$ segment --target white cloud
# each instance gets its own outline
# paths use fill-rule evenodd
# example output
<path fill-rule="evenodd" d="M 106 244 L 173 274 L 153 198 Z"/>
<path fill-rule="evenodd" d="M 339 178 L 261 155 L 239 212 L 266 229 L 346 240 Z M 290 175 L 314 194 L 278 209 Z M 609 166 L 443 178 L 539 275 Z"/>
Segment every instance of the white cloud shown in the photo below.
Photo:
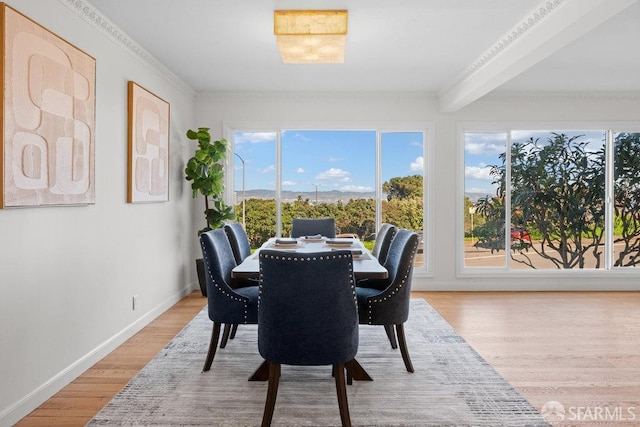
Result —
<path fill-rule="evenodd" d="M 246 132 L 242 133 L 236 134 L 235 140 L 235 144 L 238 145 L 244 143 L 254 143 L 275 142 L 276 138 L 276 133 L 256 132 L 254 133 Z"/>
<path fill-rule="evenodd" d="M 490 168 L 486 167 L 466 166 L 465 169 L 465 177 L 475 179 L 488 181 L 492 181 L 494 178 L 490 174 Z"/>
<path fill-rule="evenodd" d="M 297 185 L 297 183 L 293 181 L 283 181 L 282 184 L 282 186 L 293 186 Z"/>
<path fill-rule="evenodd" d="M 296 169 L 296 172 L 299 173 L 303 173 L 306 171 L 302 168 L 300 167 Z"/>
<path fill-rule="evenodd" d="M 271 173 L 275 171 L 275 165 L 272 164 L 265 168 L 259 168 L 258 167 L 257 172 L 266 174 L 267 173 Z"/>
<path fill-rule="evenodd" d="M 304 135 L 297 133 L 293 136 L 297 139 L 299 139 L 305 141 L 311 141 L 311 139 L 304 136 Z"/>
<path fill-rule="evenodd" d="M 415 161 L 410 164 L 410 170 L 413 171 L 420 171 L 420 172 L 424 170 L 424 160 L 423 156 L 418 156 Z"/>
<path fill-rule="evenodd" d="M 331 168 L 323 172 L 322 172 L 316 176 L 316 179 L 325 180 L 334 179 L 338 179 L 342 180 L 349 179 L 350 172 L 343 170 L 339 168 Z"/>
<path fill-rule="evenodd" d="M 465 142 L 465 151 L 471 154 L 477 155 L 500 154 L 505 152 L 505 145 L 501 144 L 482 142 Z"/>

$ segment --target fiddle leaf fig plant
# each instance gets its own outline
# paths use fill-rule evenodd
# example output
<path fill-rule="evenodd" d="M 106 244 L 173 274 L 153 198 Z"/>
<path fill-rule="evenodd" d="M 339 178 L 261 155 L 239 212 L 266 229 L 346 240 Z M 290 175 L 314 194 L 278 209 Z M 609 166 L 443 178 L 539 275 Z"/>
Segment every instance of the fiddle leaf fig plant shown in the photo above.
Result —
<path fill-rule="evenodd" d="M 198 141 L 198 147 L 193 157 L 188 160 L 185 169 L 186 180 L 191 181 L 192 195 L 193 199 L 203 194 L 205 201 L 205 213 L 206 227 L 199 230 L 198 234 L 221 227 L 224 221 L 234 217 L 233 208 L 225 203 L 223 199 L 224 187 L 224 174 L 222 161 L 226 158 L 227 148 L 227 142 L 224 138 L 213 142 L 208 128 L 199 128 L 195 130 L 188 130 L 186 134 L 188 139 Z"/>

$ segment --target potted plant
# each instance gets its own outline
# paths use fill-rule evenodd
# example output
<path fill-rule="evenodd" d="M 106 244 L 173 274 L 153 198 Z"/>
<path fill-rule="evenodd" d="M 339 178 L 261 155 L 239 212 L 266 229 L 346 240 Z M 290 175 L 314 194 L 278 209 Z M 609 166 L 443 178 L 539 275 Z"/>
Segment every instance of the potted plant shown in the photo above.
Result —
<path fill-rule="evenodd" d="M 224 138 L 213 142 L 208 128 L 199 128 L 195 130 L 188 130 L 186 134 L 187 138 L 198 141 L 198 146 L 193 157 L 188 160 L 185 169 L 185 176 L 187 181 L 191 181 L 192 197 L 196 198 L 203 194 L 205 205 L 205 227 L 198 231 L 198 235 L 209 230 L 221 227 L 224 221 L 234 217 L 233 208 L 227 205 L 223 199 L 224 189 L 224 174 L 222 161 L 226 158 L 227 150 L 227 142 Z M 202 294 L 206 297 L 206 284 L 204 276 L 204 267 L 202 258 L 196 260 L 199 281 Z"/>

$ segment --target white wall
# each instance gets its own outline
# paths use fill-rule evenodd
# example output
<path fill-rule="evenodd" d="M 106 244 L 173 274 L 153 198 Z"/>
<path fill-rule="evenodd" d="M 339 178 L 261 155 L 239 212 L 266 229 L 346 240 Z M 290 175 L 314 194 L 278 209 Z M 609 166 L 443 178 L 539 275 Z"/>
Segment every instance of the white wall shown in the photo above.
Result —
<path fill-rule="evenodd" d="M 184 137 L 185 130 L 194 126 L 194 94 L 187 86 L 165 70 L 151 65 L 92 23 L 91 18 L 73 9 L 72 1 L 8 0 L 8 4 L 97 59 L 96 93 L 95 178 L 96 202 L 91 206 L 6 209 L 0 211 L 0 425 L 11 425 L 134 333 L 193 289 L 197 289 L 194 264 L 197 246 L 194 202 L 188 183 L 183 177 L 184 161 L 192 155 L 193 143 Z M 170 199 L 169 203 L 127 204 L 127 81 L 131 79 L 169 102 L 171 107 L 170 138 Z M 138 309 L 132 310 L 132 295 L 138 296 Z"/>
<path fill-rule="evenodd" d="M 548 280 L 495 277 L 458 277 L 456 270 L 455 223 L 457 206 L 456 183 L 457 178 L 456 131 L 459 122 L 487 121 L 640 120 L 640 96 L 496 96 L 482 100 L 455 114 L 439 114 L 435 98 L 421 94 L 250 94 L 203 95 L 194 101 L 193 91 L 159 65 L 142 57 L 97 24 L 91 9 L 75 8 L 76 1 L 8 0 L 8 4 L 97 58 L 96 97 L 96 204 L 91 206 L 11 209 L 0 210 L 0 425 L 11 425 L 195 287 L 193 261 L 199 253 L 195 236 L 202 210 L 200 200 L 192 200 L 188 184 L 183 178 L 184 161 L 192 155 L 193 143 L 183 136 L 188 127 L 210 126 L 215 137 L 222 136 L 223 123 L 368 122 L 428 121 L 434 123 L 433 176 L 437 177 L 431 196 L 432 223 L 432 272 L 416 277 L 415 289 L 459 289 L 600 288 L 638 289 L 636 277 L 585 277 L 578 280 L 555 275 Z M 132 205 L 126 203 L 127 149 L 127 80 L 135 81 L 171 103 L 170 202 Z M 138 295 L 138 310 L 132 311 L 131 296 Z"/>
<path fill-rule="evenodd" d="M 637 129 L 640 124 L 640 94 L 506 94 L 490 95 L 456 113 L 444 114 L 439 112 L 436 98 L 425 94 L 261 94 L 240 93 L 236 94 L 198 94 L 196 116 L 198 122 L 210 123 L 217 136 L 222 136 L 224 124 L 236 127 L 238 123 L 276 125 L 280 123 L 285 127 L 293 123 L 336 123 L 421 121 L 434 123 L 434 136 L 430 153 L 434 158 L 424 163 L 433 165 L 433 171 L 427 170 L 427 177 L 433 178 L 426 211 L 431 214 L 425 234 L 430 241 L 426 242 L 431 271 L 418 272 L 414 277 L 413 290 L 640 290 L 639 270 L 630 274 L 607 271 L 548 271 L 536 276 L 527 270 L 500 276 L 493 274 L 466 276 L 459 273 L 456 259 L 460 246 L 456 244 L 458 212 L 462 212 L 462 193 L 458 187 L 461 180 L 457 133 L 459 124 L 471 122 L 533 123 L 550 122 L 559 124 L 579 121 L 585 123 L 632 122 Z"/>

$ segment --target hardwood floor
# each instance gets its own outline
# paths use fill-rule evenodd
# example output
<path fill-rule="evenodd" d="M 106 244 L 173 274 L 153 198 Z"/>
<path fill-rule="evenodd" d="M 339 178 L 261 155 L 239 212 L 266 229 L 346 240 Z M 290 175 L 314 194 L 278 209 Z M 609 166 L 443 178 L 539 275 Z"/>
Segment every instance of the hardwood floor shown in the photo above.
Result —
<path fill-rule="evenodd" d="M 565 409 L 565 421 L 559 425 L 612 426 L 640 425 L 640 292 L 552 292 L 428 293 L 418 292 L 414 296 L 423 296 L 485 360 L 540 411 L 546 402 L 555 401 L 561 403 Z"/>
<path fill-rule="evenodd" d="M 566 409 L 565 426 L 569 417 L 575 418 L 569 425 L 640 425 L 640 292 L 414 292 L 414 296 L 424 298 L 517 390 L 539 410 L 548 401 L 559 401 Z M 198 291 L 185 298 L 22 420 L 17 426 L 83 426 L 207 303 Z"/>

